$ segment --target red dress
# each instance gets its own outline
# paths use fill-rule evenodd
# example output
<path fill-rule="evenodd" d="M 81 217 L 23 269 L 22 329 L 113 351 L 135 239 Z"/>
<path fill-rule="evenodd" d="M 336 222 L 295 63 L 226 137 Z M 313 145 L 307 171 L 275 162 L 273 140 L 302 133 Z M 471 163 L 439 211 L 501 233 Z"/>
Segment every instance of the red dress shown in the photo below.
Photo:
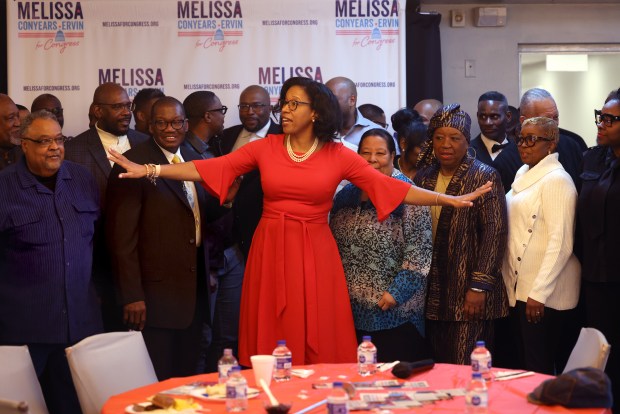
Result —
<path fill-rule="evenodd" d="M 357 343 L 346 283 L 339 253 L 327 221 L 335 190 L 342 179 L 347 179 L 368 192 L 381 220 L 401 203 L 410 187 L 404 182 L 390 178 L 376 171 L 359 155 L 337 143 L 328 143 L 302 163 L 292 161 L 284 147 L 284 135 L 270 135 L 265 138 L 248 144 L 226 156 L 207 160 L 194 161 L 206 189 L 224 201 L 229 187 L 235 178 L 256 168 L 260 169 L 264 200 L 263 215 L 254 235 L 244 277 L 240 312 L 239 359 L 241 364 L 250 366 L 250 355 L 271 354 L 278 339 L 285 339 L 292 352 L 294 365 L 321 363 L 355 362 Z"/>

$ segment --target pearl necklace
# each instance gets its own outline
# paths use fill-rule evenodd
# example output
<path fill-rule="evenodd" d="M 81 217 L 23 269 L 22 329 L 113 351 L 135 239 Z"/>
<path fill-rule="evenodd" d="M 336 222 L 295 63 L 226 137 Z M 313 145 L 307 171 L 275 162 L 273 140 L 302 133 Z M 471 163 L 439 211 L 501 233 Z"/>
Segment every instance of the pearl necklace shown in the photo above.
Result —
<path fill-rule="evenodd" d="M 315 137 L 314 142 L 311 148 L 305 153 L 301 155 L 295 154 L 290 143 L 290 135 L 287 135 L 286 141 L 287 151 L 289 156 L 293 161 L 298 163 L 302 162 L 306 160 L 313 154 L 317 147 L 319 141 L 317 137 Z"/>

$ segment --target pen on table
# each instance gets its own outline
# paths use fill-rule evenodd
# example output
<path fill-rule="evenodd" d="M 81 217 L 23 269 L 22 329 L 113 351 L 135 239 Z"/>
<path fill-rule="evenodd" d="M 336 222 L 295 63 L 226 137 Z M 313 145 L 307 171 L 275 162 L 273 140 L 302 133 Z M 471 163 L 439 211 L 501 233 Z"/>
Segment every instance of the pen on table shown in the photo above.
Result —
<path fill-rule="evenodd" d="M 534 375 L 534 371 L 520 371 L 522 372 L 517 372 L 505 375 L 500 376 L 496 376 L 494 379 L 497 381 L 499 381 L 507 379 L 515 379 L 528 376 Z"/>
<path fill-rule="evenodd" d="M 324 399 L 314 404 L 296 412 L 293 414 L 303 414 L 308 412 L 318 407 L 319 407 L 327 402 L 327 399 Z"/>

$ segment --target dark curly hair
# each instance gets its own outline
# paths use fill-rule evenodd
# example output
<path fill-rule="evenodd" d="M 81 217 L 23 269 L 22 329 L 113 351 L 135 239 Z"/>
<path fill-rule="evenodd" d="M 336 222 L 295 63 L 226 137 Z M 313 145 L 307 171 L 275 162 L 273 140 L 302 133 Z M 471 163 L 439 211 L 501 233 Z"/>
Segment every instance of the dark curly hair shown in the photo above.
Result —
<path fill-rule="evenodd" d="M 400 109 L 391 116 L 392 125 L 397 135 L 398 140 L 404 139 L 406 144 L 406 153 L 401 155 L 408 159 L 414 151 L 416 147 L 421 148 L 424 142 L 427 138 L 427 127 L 423 122 L 422 118 L 417 111 L 406 107 Z"/>
<path fill-rule="evenodd" d="M 310 99 L 311 109 L 315 111 L 317 115 L 313 124 L 313 131 L 320 141 L 329 142 L 335 138 L 342 122 L 342 116 L 337 99 L 329 89 L 324 85 L 311 79 L 303 77 L 291 77 L 284 82 L 281 90 L 279 102 L 283 102 L 289 89 L 294 86 L 298 86 L 304 89 Z M 281 103 L 276 110 L 281 111 Z"/>

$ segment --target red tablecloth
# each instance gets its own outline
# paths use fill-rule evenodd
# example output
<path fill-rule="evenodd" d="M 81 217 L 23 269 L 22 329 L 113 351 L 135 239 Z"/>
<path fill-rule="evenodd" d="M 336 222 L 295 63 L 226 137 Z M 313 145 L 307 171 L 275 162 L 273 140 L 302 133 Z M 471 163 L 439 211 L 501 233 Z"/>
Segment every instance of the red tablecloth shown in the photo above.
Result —
<path fill-rule="evenodd" d="M 360 377 L 357 373 L 355 364 L 319 364 L 302 368 L 314 369 L 315 373 L 306 379 L 294 378 L 288 382 L 277 383 L 272 381 L 271 388 L 276 397 L 283 402 L 288 401 L 293 403 L 291 414 L 325 398 L 331 390 L 325 389 L 312 389 L 312 383 L 346 381 L 358 382 L 362 381 L 395 379 L 389 371 L 369 377 Z M 603 414 L 612 412 L 604 409 L 569 409 L 558 406 L 538 406 L 527 402 L 526 395 L 544 380 L 552 377 L 541 374 L 517 379 L 491 383 L 489 387 L 489 414 L 566 413 Z M 102 414 L 122 414 L 128 406 L 134 403 L 146 401 L 147 397 L 159 392 L 197 381 L 217 381 L 217 374 L 206 374 L 191 377 L 175 378 L 133 390 L 111 397 L 102 409 Z M 471 377 L 471 368 L 467 366 L 443 364 L 436 364 L 432 370 L 411 377 L 409 381 L 428 381 L 429 390 L 460 388 L 466 387 Z M 407 411 L 414 413 L 463 413 L 465 408 L 464 397 L 456 397 L 451 400 L 440 401 Z M 262 392 L 258 397 L 249 400 L 248 413 L 264 413 L 263 402 L 268 398 Z M 224 401 L 201 401 L 204 409 L 212 413 L 226 413 Z M 250 387 L 257 388 L 252 370 L 245 370 L 241 372 L 247 380 Z M 310 411 L 312 413 L 324 413 L 327 407 L 323 406 Z M 299 397 L 301 395 L 308 396 L 304 399 Z"/>

